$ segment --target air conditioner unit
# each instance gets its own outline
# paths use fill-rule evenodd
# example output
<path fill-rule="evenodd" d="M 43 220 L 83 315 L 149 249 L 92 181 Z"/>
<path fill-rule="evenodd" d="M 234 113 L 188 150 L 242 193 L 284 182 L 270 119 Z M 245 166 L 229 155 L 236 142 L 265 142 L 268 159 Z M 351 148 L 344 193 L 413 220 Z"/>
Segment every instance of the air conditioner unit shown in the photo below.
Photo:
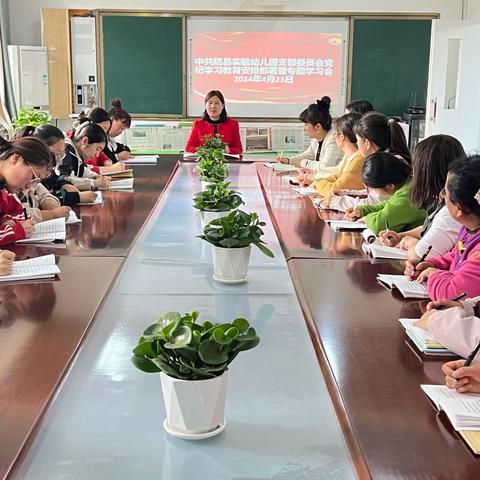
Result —
<path fill-rule="evenodd" d="M 97 87 L 97 68 L 96 45 L 95 17 L 71 17 L 71 24 L 72 65 L 72 71 L 74 95 L 74 109 L 77 113 L 84 109 L 93 107 L 98 104 Z"/>
<path fill-rule="evenodd" d="M 8 55 L 13 85 L 15 101 L 18 108 L 33 108 L 45 111 L 49 110 L 48 58 L 47 47 L 8 45 Z"/>

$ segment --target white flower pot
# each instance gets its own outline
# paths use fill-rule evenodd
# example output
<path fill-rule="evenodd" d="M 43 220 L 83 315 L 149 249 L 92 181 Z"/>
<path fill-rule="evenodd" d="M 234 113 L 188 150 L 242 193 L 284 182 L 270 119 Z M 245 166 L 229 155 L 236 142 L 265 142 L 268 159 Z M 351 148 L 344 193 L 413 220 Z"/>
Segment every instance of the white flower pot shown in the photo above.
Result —
<path fill-rule="evenodd" d="M 214 246 L 214 280 L 224 283 L 240 283 L 246 281 L 250 255 L 251 249 L 251 244 L 250 246 L 239 248 L 225 248 Z"/>
<path fill-rule="evenodd" d="M 165 430 L 170 434 L 187 439 L 196 439 L 212 437 L 223 431 L 225 424 L 225 406 L 228 371 L 225 371 L 221 376 L 210 379 L 194 381 L 182 380 L 171 377 L 162 372 L 160 374 L 163 394 L 167 417 L 164 423 Z"/>
<path fill-rule="evenodd" d="M 201 210 L 200 212 L 202 227 L 202 231 L 205 226 L 205 225 L 209 223 L 213 220 L 219 218 L 227 216 L 231 211 L 232 210 L 226 211 L 207 211 Z"/>

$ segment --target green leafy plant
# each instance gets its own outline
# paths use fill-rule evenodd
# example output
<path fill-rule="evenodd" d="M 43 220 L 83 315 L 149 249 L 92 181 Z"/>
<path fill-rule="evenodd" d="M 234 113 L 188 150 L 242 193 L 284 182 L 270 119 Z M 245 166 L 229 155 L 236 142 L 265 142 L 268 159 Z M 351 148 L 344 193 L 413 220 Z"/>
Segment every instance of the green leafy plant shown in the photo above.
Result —
<path fill-rule="evenodd" d="M 229 323 L 213 323 L 207 320 L 201 324 L 195 323 L 199 316 L 199 312 L 193 311 L 182 316 L 177 312 L 168 312 L 163 314 L 144 331 L 133 351 L 132 362 L 136 367 L 144 372 L 151 373 L 163 372 L 171 377 L 186 380 L 199 380 L 217 377 L 227 370 L 228 366 L 241 351 L 249 350 L 257 346 L 260 341 L 255 330 L 245 318 L 238 318 Z"/>
<path fill-rule="evenodd" d="M 204 211 L 223 212 L 236 209 L 237 208 L 244 203 L 237 191 L 228 189 L 230 182 L 219 182 L 208 184 L 205 191 L 196 193 L 193 198 L 194 204 L 194 208 Z"/>
<path fill-rule="evenodd" d="M 218 134 L 214 136 L 209 135 L 203 136 L 204 146 L 197 149 L 198 158 L 197 160 L 197 164 L 194 170 L 195 172 L 199 173 L 201 180 L 212 182 L 216 182 L 221 181 L 228 177 L 228 168 L 224 161 L 223 152 L 224 154 L 225 145 L 221 140 L 222 136 Z"/>
<path fill-rule="evenodd" d="M 235 210 L 226 216 L 213 220 L 204 227 L 203 232 L 199 237 L 218 247 L 231 248 L 238 248 L 245 247 L 252 244 L 259 248 L 265 255 L 273 258 L 274 254 L 260 238 L 264 233 L 261 227 L 265 226 L 265 222 L 261 222 L 257 214 L 253 212 L 249 214 L 240 210 Z"/>
<path fill-rule="evenodd" d="M 51 116 L 44 112 L 38 110 L 27 108 L 21 108 L 18 112 L 17 117 L 14 119 L 13 124 L 14 129 L 19 129 L 29 125 L 32 126 L 39 126 L 48 123 L 52 120 Z"/>

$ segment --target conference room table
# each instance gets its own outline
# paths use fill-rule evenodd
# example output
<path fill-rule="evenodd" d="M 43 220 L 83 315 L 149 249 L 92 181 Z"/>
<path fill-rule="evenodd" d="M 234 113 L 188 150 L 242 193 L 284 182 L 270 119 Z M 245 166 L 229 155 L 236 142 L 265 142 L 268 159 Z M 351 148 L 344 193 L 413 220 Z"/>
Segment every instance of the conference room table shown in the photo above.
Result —
<path fill-rule="evenodd" d="M 110 290 L 134 241 L 176 168 L 178 158 L 166 157 L 154 165 L 134 165 L 134 191 L 103 191 L 104 203 L 100 205 L 73 207 L 83 222 L 79 225 L 67 225 L 67 241 L 62 243 L 10 245 L 3 247 L 15 251 L 18 260 L 54 253 L 61 273 L 56 280 L 38 280 L 26 282 L 0 283 L 0 478 L 4 478 L 35 428 L 80 345 L 104 298 Z"/>
<path fill-rule="evenodd" d="M 229 286 L 212 281 L 212 247 L 197 237 L 201 230 L 201 220 L 190 199 L 201 187 L 191 164 L 180 164 L 115 273 L 104 297 L 81 340 L 81 344 L 49 403 L 31 424 L 7 478 L 52 480 L 70 478 L 107 479 L 130 478 L 197 479 L 326 478 L 471 479 L 480 477 L 480 461 L 463 443 L 442 414 L 438 415 L 420 388 L 420 383 L 442 384 L 441 360 L 426 360 L 411 346 L 397 319 L 419 317 L 427 302 L 407 300 L 377 283 L 376 273 L 402 273 L 404 262 L 369 259 L 362 251 L 359 233 L 331 231 L 309 198 L 299 198 L 279 176 L 259 163 L 230 165 L 231 187 L 241 192 L 245 211 L 256 211 L 266 223 L 264 239 L 276 255 L 272 260 L 253 248 L 247 283 Z M 241 354 L 231 366 L 227 399 L 227 427 L 221 435 L 201 442 L 190 442 L 169 436 L 161 427 L 165 414 L 158 376 L 141 373 L 130 365 L 130 352 L 144 328 L 162 312 L 172 310 L 183 312 L 199 309 L 203 319 L 222 321 L 245 315 L 256 329 L 262 341 L 256 349 Z M 82 260 L 74 255 L 59 258 L 65 261 Z M 105 260 L 92 256 L 90 261 Z"/>

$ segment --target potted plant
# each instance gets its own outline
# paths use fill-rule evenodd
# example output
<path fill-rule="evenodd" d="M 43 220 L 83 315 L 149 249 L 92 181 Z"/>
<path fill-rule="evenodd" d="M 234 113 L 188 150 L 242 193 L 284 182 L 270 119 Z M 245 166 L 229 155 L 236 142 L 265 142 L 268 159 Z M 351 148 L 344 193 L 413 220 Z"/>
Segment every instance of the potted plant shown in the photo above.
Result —
<path fill-rule="evenodd" d="M 205 189 L 208 183 L 222 181 L 228 177 L 228 167 L 224 162 L 224 156 L 225 145 L 221 140 L 221 134 L 214 135 L 216 136 L 207 135 L 203 137 L 204 145 L 196 150 L 198 155 L 197 164 L 194 171 L 198 173 L 202 182 L 202 189 Z"/>
<path fill-rule="evenodd" d="M 207 438 L 222 432 L 225 426 L 225 404 L 228 367 L 240 352 L 255 348 L 261 340 L 245 318 L 238 318 L 229 323 L 213 323 L 205 320 L 202 324 L 196 323 L 200 312 L 193 311 L 182 316 L 177 312 L 168 312 L 163 314 L 144 331 L 133 351 L 132 362 L 141 371 L 149 373 L 160 373 L 163 394 L 167 417 L 164 422 L 164 427 L 168 433 L 187 439 Z"/>
<path fill-rule="evenodd" d="M 16 117 L 13 122 L 14 129 L 18 129 L 22 128 L 26 126 L 32 126 L 36 127 L 50 122 L 52 117 L 46 113 L 36 109 L 23 107 L 19 109 Z"/>
<path fill-rule="evenodd" d="M 193 198 L 194 204 L 193 206 L 200 211 L 203 226 L 212 220 L 226 215 L 232 210 L 236 209 L 244 203 L 238 192 L 229 189 L 230 182 L 209 183 L 204 191 L 196 193 Z"/>
<path fill-rule="evenodd" d="M 246 281 L 251 248 L 252 244 L 256 246 L 267 256 L 274 257 L 273 253 L 260 238 L 264 233 L 262 229 L 265 223 L 260 221 L 256 213 L 247 213 L 240 210 L 234 210 L 226 216 L 213 220 L 204 227 L 203 235 L 198 236 L 214 245 L 214 274 L 213 278 L 217 281 L 225 283 L 240 283 Z"/>

